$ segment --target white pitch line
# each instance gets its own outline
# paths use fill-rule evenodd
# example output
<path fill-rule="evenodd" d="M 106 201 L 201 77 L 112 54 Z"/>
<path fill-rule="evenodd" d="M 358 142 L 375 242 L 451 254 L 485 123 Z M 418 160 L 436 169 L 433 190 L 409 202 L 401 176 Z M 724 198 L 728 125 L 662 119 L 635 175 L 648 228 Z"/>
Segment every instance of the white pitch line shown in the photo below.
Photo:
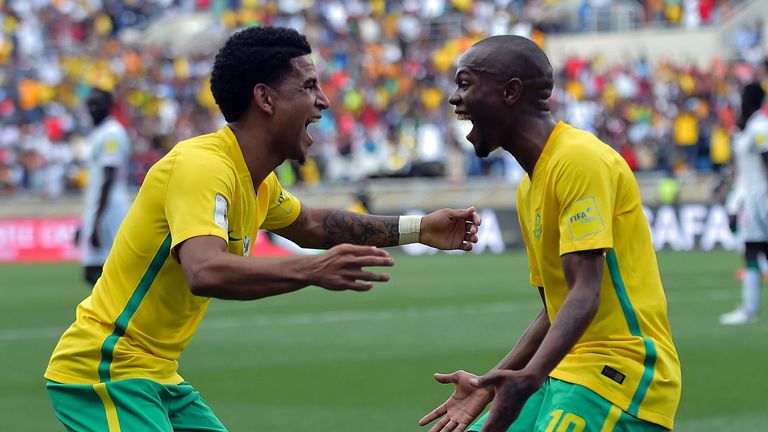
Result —
<path fill-rule="evenodd" d="M 214 318 L 205 321 L 201 324 L 200 329 L 216 329 L 246 326 L 275 326 L 296 325 L 356 321 L 368 321 L 430 317 L 451 315 L 482 314 L 509 312 L 515 310 L 523 310 L 535 307 L 537 303 L 531 302 L 504 302 L 458 306 L 424 307 L 415 308 L 378 310 L 353 310 L 295 314 L 256 317 L 236 318 Z"/>
<path fill-rule="evenodd" d="M 219 318 L 210 314 L 201 324 L 200 329 L 233 328 L 247 326 L 257 327 L 318 324 L 335 322 L 366 321 L 444 316 L 448 315 L 491 314 L 535 308 L 539 301 L 519 301 L 515 302 L 502 302 L 456 306 L 432 306 L 377 310 L 345 310 L 309 313 L 297 313 L 252 317 Z M 40 339 L 52 339 L 60 336 L 64 329 L 60 327 L 30 327 L 28 328 L 6 329 L 0 330 L 0 342 Z M 703 292 L 696 295 L 667 295 L 668 302 L 696 302 L 735 299 L 739 291 L 722 289 Z"/>

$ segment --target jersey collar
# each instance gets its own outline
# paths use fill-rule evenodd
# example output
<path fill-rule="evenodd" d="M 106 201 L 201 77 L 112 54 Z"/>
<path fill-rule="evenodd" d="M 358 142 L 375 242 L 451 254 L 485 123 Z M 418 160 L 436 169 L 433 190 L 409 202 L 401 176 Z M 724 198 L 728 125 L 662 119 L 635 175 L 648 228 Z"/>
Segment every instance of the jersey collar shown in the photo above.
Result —
<path fill-rule="evenodd" d="M 235 166 L 239 176 L 245 175 L 250 177 L 250 172 L 246 164 L 242 150 L 235 135 L 229 126 L 227 124 L 219 131 L 224 137 L 228 147 L 228 152 Z"/>
<path fill-rule="evenodd" d="M 570 126 L 562 121 L 558 121 L 555 127 L 552 131 L 548 139 L 542 152 L 541 156 L 549 157 L 558 138 L 560 134 L 566 130 Z"/>
<path fill-rule="evenodd" d="M 546 163 L 540 163 L 549 159 L 555 145 L 560 134 L 571 126 L 561 121 L 559 121 L 551 133 L 541 153 L 534 169 L 534 173 L 533 177 L 536 178 L 536 173 L 542 165 L 546 165 Z"/>

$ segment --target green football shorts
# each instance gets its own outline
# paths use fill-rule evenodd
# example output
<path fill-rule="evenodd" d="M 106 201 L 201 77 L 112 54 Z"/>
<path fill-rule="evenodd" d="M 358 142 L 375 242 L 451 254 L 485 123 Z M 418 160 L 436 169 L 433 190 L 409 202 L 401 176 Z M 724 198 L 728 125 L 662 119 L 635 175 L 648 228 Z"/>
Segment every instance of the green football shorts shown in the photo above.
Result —
<path fill-rule="evenodd" d="M 508 428 L 507 432 L 658 432 L 668 430 L 659 425 L 639 419 L 630 415 L 586 387 L 551 378 L 549 377 L 542 387 L 529 398 L 515 422 Z M 480 431 L 488 416 L 487 412 L 471 426 L 468 431 Z"/>
<path fill-rule="evenodd" d="M 202 399 L 199 393 L 187 381 L 177 385 L 163 385 L 147 379 L 126 379 L 91 385 L 65 384 L 48 381 L 47 388 L 57 417 L 69 431 L 86 432 L 122 432 L 145 431 L 149 432 L 194 431 L 226 432 L 227 430 Z"/>

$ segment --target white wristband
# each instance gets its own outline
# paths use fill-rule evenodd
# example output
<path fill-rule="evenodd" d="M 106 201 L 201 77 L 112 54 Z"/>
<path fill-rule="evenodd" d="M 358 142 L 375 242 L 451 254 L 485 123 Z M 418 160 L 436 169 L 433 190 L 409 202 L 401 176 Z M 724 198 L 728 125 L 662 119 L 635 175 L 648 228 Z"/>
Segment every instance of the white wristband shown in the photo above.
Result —
<path fill-rule="evenodd" d="M 414 243 L 418 243 L 419 241 L 420 228 L 422 217 L 420 216 L 399 216 L 399 245 Z"/>

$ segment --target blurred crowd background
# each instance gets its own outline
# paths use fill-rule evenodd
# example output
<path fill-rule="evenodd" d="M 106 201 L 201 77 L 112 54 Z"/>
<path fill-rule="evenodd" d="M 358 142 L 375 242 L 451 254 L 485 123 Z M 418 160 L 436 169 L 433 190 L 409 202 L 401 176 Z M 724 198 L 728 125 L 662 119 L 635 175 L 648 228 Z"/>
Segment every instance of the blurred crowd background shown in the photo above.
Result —
<path fill-rule="evenodd" d="M 464 137 L 472 125 L 457 121 L 446 99 L 454 89 L 452 70 L 459 55 L 481 36 L 509 33 L 525 35 L 541 45 L 554 32 L 612 31 L 619 23 L 626 28 L 661 27 L 696 27 L 716 24 L 742 1 L 702 0 L 369 0 L 0 0 L 0 194 L 55 197 L 84 187 L 84 139 L 92 125 L 82 103 L 92 87 L 115 92 L 117 104 L 114 115 L 128 128 L 133 148 L 132 183 L 140 184 L 148 168 L 178 141 L 217 129 L 224 124 L 207 87 L 213 55 L 228 34 L 245 25 L 277 25 L 293 27 L 306 34 L 313 47 L 322 85 L 333 103 L 319 124 L 310 128 L 316 143 L 306 166 L 284 165 L 278 170 L 283 183 L 308 185 L 383 177 L 430 176 L 459 181 L 472 176 L 497 176 L 515 183 L 523 170 L 504 152 L 479 161 Z M 719 60 L 703 67 L 673 59 L 653 65 L 640 57 L 613 64 L 597 58 L 571 58 L 559 69 L 552 104 L 556 117 L 591 131 L 620 152 L 634 170 L 671 176 L 692 172 L 717 172 L 731 161 L 730 142 L 738 112 L 739 91 L 745 83 L 766 77 L 762 24 L 740 28 L 732 42 L 739 57 Z"/>

